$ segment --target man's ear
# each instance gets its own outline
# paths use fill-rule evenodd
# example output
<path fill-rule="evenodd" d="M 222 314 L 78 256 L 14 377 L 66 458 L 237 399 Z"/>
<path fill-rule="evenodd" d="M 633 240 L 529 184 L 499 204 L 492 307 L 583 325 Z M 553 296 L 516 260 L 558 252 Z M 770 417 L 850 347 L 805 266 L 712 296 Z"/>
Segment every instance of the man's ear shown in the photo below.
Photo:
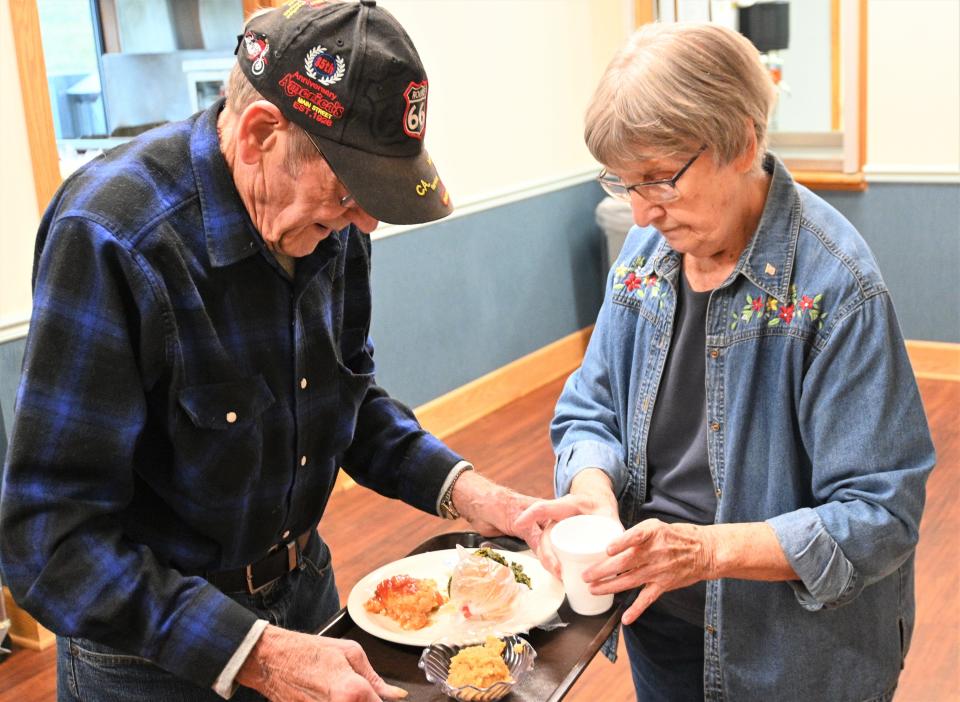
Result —
<path fill-rule="evenodd" d="M 236 155 L 243 163 L 254 164 L 262 160 L 264 154 L 278 147 L 278 131 L 285 129 L 289 126 L 289 122 L 275 105 L 265 100 L 258 100 L 246 107 L 241 114 L 236 127 Z"/>

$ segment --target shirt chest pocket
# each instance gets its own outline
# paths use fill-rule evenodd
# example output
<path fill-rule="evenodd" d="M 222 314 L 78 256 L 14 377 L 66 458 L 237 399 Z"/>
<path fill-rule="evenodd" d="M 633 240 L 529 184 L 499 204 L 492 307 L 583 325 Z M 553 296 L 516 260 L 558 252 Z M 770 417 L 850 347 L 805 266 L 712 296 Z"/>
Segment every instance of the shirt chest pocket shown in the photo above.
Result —
<path fill-rule="evenodd" d="M 254 377 L 219 383 L 185 387 L 178 392 L 178 403 L 185 416 L 177 423 L 178 433 L 174 448 L 178 455 L 179 470 L 175 479 L 182 489 L 207 493 L 220 498 L 246 495 L 255 487 L 262 469 L 264 435 L 261 414 L 275 403 L 275 397 L 261 374 Z"/>

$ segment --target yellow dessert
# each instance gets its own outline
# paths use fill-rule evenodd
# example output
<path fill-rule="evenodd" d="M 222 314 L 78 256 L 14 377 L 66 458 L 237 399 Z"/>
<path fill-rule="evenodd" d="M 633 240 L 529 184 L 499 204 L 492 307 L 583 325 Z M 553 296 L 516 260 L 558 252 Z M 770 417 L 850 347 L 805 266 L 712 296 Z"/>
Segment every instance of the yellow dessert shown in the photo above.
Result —
<path fill-rule="evenodd" d="M 483 645 L 479 645 L 467 647 L 458 652 L 451 660 L 447 682 L 452 687 L 461 687 L 467 685 L 471 685 L 478 688 L 486 688 L 498 682 L 512 682 L 508 668 L 502 657 L 502 653 L 505 647 L 505 643 L 494 636 L 488 636 Z"/>

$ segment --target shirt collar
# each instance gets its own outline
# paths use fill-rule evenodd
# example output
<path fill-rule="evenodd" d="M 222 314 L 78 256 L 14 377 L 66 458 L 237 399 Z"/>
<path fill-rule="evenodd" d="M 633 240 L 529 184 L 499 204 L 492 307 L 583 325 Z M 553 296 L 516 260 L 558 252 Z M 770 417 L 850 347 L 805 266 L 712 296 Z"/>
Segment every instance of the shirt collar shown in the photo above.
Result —
<path fill-rule="evenodd" d="M 224 103 L 223 98 L 198 116 L 194 124 L 190 141 L 190 155 L 198 191 L 208 254 L 211 264 L 216 267 L 228 266 L 259 252 L 258 240 L 260 236 L 253 225 L 237 190 L 225 158 L 221 151 L 217 127 L 217 120 Z"/>
<path fill-rule="evenodd" d="M 199 195 L 207 250 L 211 265 L 215 267 L 225 267 L 258 253 L 271 257 L 260 234 L 252 222 L 236 188 L 225 158 L 220 149 L 217 120 L 225 102 L 222 98 L 198 116 L 191 133 L 190 152 Z M 311 255 L 297 259 L 298 277 L 311 277 L 328 266 L 345 248 L 350 231 L 348 227 L 322 240 Z M 329 267 L 331 280 L 339 273 L 335 267 Z"/>
<path fill-rule="evenodd" d="M 767 195 L 764 208 L 757 230 L 742 255 L 735 269 L 769 295 L 784 303 L 789 297 L 789 290 L 798 239 L 801 214 L 800 198 L 791 176 L 781 161 L 773 153 L 766 153 L 764 160 L 764 169 L 773 174 Z"/>
<path fill-rule="evenodd" d="M 655 252 L 646 265 L 642 267 L 641 276 L 653 271 L 660 277 L 673 280 L 680 269 L 682 261 L 680 254 L 670 247 L 666 240 L 662 238 Z"/>

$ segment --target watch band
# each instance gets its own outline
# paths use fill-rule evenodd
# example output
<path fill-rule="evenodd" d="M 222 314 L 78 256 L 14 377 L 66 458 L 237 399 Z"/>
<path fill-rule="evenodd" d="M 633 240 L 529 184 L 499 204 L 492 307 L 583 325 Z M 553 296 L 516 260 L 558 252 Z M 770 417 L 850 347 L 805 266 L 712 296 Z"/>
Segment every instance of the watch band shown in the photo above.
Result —
<path fill-rule="evenodd" d="M 472 466 L 468 464 L 460 467 L 456 474 L 452 477 L 446 490 L 440 500 L 439 505 L 439 515 L 445 519 L 452 520 L 459 519 L 461 515 L 454 505 L 452 499 L 454 487 L 457 481 L 466 471 L 473 470 Z"/>

